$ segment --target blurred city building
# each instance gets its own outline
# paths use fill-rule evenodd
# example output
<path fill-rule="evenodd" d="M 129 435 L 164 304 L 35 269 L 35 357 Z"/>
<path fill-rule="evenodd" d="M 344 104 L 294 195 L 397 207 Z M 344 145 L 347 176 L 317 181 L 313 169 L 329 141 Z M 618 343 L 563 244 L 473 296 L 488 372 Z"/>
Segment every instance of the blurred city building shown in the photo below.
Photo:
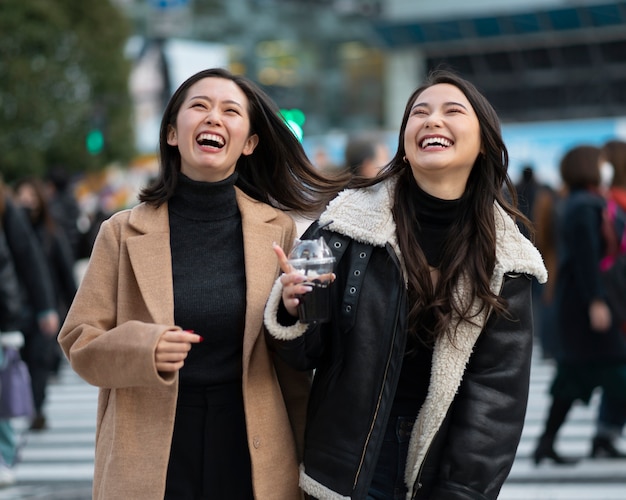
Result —
<path fill-rule="evenodd" d="M 502 119 L 511 144 L 513 172 L 517 164 L 535 163 L 539 174 L 570 144 L 544 144 L 542 160 L 531 157 L 538 149 L 532 139 L 533 131 L 542 130 L 544 143 L 550 137 L 575 141 L 586 129 L 589 141 L 599 143 L 615 135 L 626 136 L 626 1 L 592 0 L 439 0 L 435 2 L 411 0 L 114 0 L 134 22 L 136 37 L 128 47 L 137 62 L 132 88 L 141 109 L 137 119 L 152 120 L 152 129 L 144 120 L 142 152 L 154 152 L 157 135 L 154 128 L 164 101 L 181 80 L 201 67 L 223 65 L 258 82 L 285 109 L 302 111 L 305 146 L 313 157 L 321 151 L 333 162 L 340 162 L 348 133 L 358 130 L 388 131 L 390 147 L 395 149 L 396 133 L 406 99 L 429 70 L 440 66 L 453 68 L 477 85 L 490 99 Z"/>
<path fill-rule="evenodd" d="M 527 121 L 617 116 L 626 116 L 626 2 L 601 0 L 542 0 L 476 1 L 440 0 L 434 3 L 405 0 L 389 1 L 390 8 L 385 19 L 375 22 L 376 30 L 383 39 L 387 50 L 395 54 L 408 52 L 408 57 L 420 60 L 418 67 L 432 68 L 444 64 L 456 69 L 482 89 L 496 108 L 504 121 Z"/>

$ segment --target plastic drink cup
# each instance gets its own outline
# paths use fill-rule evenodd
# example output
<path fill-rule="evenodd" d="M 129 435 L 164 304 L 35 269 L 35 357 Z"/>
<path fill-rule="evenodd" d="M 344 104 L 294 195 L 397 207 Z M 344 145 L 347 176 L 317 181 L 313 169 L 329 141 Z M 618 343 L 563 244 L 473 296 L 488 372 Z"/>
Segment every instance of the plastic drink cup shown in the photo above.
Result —
<path fill-rule="evenodd" d="M 313 240 L 302 240 L 296 239 L 288 258 L 290 264 L 294 270 L 306 277 L 304 284 L 312 287 L 312 291 L 299 296 L 298 315 L 302 323 L 325 322 L 330 319 L 330 292 L 331 276 L 335 261 L 334 257 L 323 237 Z"/>

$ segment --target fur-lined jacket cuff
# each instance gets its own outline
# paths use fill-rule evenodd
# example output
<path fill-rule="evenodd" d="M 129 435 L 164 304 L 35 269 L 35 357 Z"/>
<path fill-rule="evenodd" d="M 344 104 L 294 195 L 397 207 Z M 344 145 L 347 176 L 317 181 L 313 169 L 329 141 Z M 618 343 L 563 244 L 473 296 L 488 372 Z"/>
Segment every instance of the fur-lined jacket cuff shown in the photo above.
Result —
<path fill-rule="evenodd" d="M 302 336 L 308 328 L 308 325 L 299 321 L 292 325 L 287 326 L 280 323 L 278 319 L 279 311 L 282 301 L 282 293 L 283 287 L 279 277 L 274 284 L 266 305 L 264 313 L 264 323 L 270 335 L 276 339 L 286 341 L 295 339 Z"/>

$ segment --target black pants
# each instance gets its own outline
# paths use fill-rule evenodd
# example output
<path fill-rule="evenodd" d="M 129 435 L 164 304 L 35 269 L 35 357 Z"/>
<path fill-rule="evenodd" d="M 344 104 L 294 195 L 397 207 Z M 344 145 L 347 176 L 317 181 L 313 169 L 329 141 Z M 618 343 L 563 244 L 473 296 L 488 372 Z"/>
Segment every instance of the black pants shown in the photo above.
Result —
<path fill-rule="evenodd" d="M 415 417 L 392 417 L 389 420 L 382 447 L 367 498 L 369 500 L 405 500 L 407 493 L 407 488 L 405 484 L 404 477 L 408 452 L 408 448 Z"/>
<path fill-rule="evenodd" d="M 249 500 L 253 499 L 250 461 L 241 387 L 241 382 L 214 387 L 180 388 L 166 484 L 165 500 Z"/>
<path fill-rule="evenodd" d="M 25 343 L 21 351 L 21 355 L 28 367 L 31 380 L 35 410 L 38 415 L 43 413 L 42 412 L 46 396 L 48 383 L 55 345 L 57 342 L 56 337 L 45 335 L 40 331 L 36 323 L 33 319 L 29 324 L 21 328 L 25 339 Z"/>

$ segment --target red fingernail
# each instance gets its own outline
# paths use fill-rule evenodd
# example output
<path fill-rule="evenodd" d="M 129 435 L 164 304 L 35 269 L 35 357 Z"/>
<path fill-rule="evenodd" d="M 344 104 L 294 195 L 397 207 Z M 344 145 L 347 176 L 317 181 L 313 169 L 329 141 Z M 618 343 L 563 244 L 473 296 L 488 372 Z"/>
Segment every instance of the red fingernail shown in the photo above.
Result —
<path fill-rule="evenodd" d="M 195 331 L 193 330 L 183 330 L 188 333 L 195 334 Z"/>
<path fill-rule="evenodd" d="M 199 336 L 199 341 L 202 342 L 204 341 L 204 338 L 201 336 Z"/>

